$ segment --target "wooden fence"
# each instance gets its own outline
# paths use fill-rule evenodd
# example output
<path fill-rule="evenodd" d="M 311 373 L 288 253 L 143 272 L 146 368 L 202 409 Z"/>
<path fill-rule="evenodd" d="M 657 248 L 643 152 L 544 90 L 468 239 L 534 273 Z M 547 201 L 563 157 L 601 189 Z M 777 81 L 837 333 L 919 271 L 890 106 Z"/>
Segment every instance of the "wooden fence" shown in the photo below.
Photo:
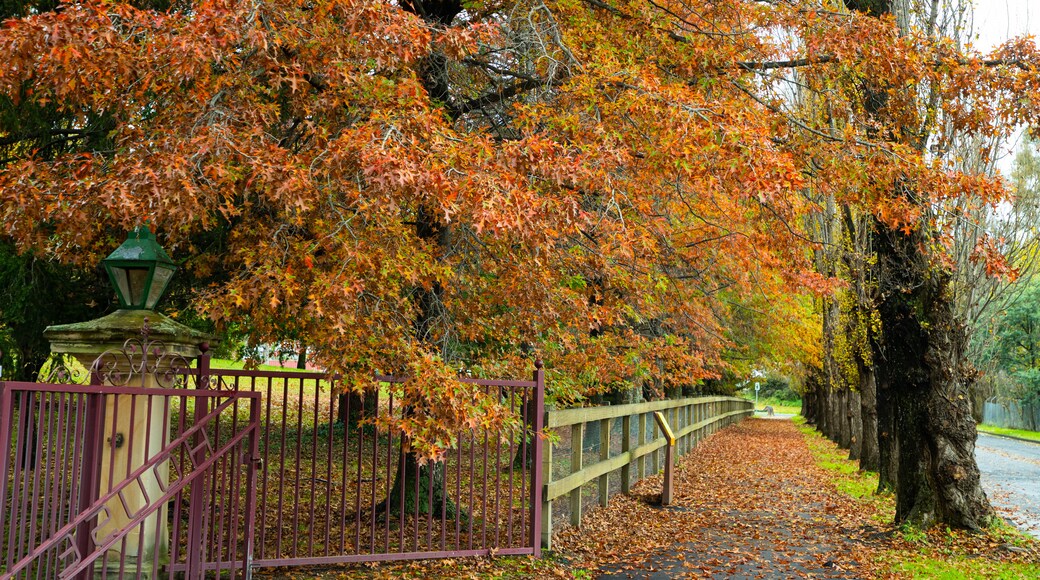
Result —
<path fill-rule="evenodd" d="M 654 423 L 652 412 L 663 412 L 676 436 L 676 451 L 680 457 L 689 451 L 702 439 L 724 427 L 754 413 L 753 403 L 744 399 L 729 397 L 696 397 L 631 404 L 546 411 L 545 428 L 559 432 L 569 426 L 571 435 L 569 475 L 553 481 L 553 460 L 555 444 L 546 444 L 543 459 L 543 473 L 545 489 L 542 495 L 542 547 L 551 548 L 553 500 L 568 494 L 571 525 L 580 526 L 582 515 L 582 485 L 594 481 L 598 481 L 600 505 L 606 506 L 609 496 L 608 476 L 620 469 L 621 493 L 628 493 L 634 483 L 645 477 L 659 472 L 663 466 L 662 450 L 669 443 Z M 586 425 L 599 421 L 599 461 L 584 465 L 583 443 Z M 621 421 L 620 438 L 620 452 L 611 456 L 612 421 Z M 637 427 L 633 441 L 633 421 Z"/>

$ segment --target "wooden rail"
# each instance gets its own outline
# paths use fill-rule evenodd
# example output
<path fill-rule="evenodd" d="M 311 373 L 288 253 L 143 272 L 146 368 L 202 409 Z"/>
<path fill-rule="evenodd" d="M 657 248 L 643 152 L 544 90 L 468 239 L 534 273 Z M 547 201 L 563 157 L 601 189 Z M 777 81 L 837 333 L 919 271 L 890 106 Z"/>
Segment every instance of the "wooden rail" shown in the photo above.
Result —
<path fill-rule="evenodd" d="M 553 444 L 546 444 L 543 460 L 544 491 L 542 495 L 542 546 L 550 550 L 552 533 L 552 500 L 569 495 L 570 523 L 579 528 L 582 517 L 581 486 L 596 479 L 599 487 L 599 504 L 606 507 L 609 498 L 608 475 L 620 469 L 621 493 L 628 493 L 635 482 L 660 471 L 663 465 L 661 450 L 669 443 L 659 431 L 654 429 L 648 434 L 648 418 L 655 410 L 664 413 L 676 436 L 676 450 L 679 456 L 688 452 L 702 439 L 724 427 L 754 413 L 753 403 L 744 399 L 729 397 L 696 397 L 631 404 L 546 411 L 545 425 L 547 429 L 571 428 L 571 449 L 570 474 L 553 481 Z M 585 425 L 599 421 L 599 461 L 583 466 L 583 446 Z M 611 421 L 621 420 L 620 453 L 611 457 Z M 637 425 L 636 441 L 633 446 L 632 427 L 633 419 Z"/>

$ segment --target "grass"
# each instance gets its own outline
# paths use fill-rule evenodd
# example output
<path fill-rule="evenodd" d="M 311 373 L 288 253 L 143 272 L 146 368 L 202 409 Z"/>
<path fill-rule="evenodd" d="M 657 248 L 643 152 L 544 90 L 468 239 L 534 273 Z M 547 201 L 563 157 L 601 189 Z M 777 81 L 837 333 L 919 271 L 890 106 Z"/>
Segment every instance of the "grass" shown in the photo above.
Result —
<path fill-rule="evenodd" d="M 901 578 L 922 578 L 948 580 L 970 580 L 981 578 L 1034 580 L 1040 577 L 1040 542 L 998 521 L 991 527 L 977 534 L 946 529 L 923 530 L 909 525 L 893 527 L 892 532 L 877 561 L 884 573 Z M 890 494 L 877 495 L 877 474 L 860 471 L 856 462 L 847 460 L 847 453 L 809 427 L 801 417 L 795 417 L 795 422 L 804 434 L 808 445 L 818 464 L 831 474 L 830 480 L 840 491 L 856 499 L 869 511 L 872 519 L 881 523 L 891 523 L 894 518 L 894 496 Z"/>
<path fill-rule="evenodd" d="M 812 428 L 806 424 L 804 418 L 798 416 L 793 419 L 806 437 L 806 441 L 818 464 L 831 474 L 830 481 L 841 492 L 854 498 L 872 512 L 872 519 L 879 522 L 891 522 L 894 518 L 894 502 L 892 496 L 887 494 L 877 495 L 878 477 L 876 473 L 860 471 L 857 462 L 848 460 L 848 452 L 838 447 L 832 442 L 823 437 Z"/>
<path fill-rule="evenodd" d="M 772 398 L 760 398 L 758 402 L 757 409 L 762 409 L 768 405 L 773 407 L 775 413 L 797 415 L 801 412 L 801 401 L 796 400 L 792 401 Z"/>
<path fill-rule="evenodd" d="M 1008 436 L 1040 442 L 1040 432 L 1017 429 L 1002 428 L 983 424 L 977 425 L 978 431 L 991 434 Z"/>

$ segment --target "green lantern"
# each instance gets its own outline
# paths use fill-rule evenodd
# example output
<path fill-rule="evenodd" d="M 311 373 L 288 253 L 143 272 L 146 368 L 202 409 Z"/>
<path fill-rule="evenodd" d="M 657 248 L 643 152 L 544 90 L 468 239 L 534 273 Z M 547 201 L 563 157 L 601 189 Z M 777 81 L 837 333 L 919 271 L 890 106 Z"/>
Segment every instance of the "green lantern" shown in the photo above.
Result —
<path fill-rule="evenodd" d="M 126 241 L 102 261 L 111 283 L 115 287 L 122 309 L 138 310 L 142 309 L 153 310 L 166 289 L 176 269 L 171 259 L 157 242 L 153 233 L 146 226 L 139 226 L 130 233 Z"/>

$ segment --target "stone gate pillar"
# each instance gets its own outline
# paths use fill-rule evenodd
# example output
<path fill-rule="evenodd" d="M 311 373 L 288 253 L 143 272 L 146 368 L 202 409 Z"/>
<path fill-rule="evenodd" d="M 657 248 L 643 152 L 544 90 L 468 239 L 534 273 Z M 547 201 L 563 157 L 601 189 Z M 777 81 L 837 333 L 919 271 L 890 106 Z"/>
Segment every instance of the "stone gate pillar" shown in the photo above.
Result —
<path fill-rule="evenodd" d="M 48 327 L 44 333 L 54 355 L 70 355 L 93 373 L 95 380 L 107 385 L 152 388 L 169 388 L 181 386 L 176 371 L 186 369 L 200 353 L 197 345 L 212 340 L 211 336 L 182 325 L 167 317 L 149 310 L 120 310 L 102 318 L 86 322 Z M 128 475 L 162 450 L 169 440 L 169 415 L 163 400 L 146 396 L 105 396 L 100 465 L 100 492 L 103 496 Z M 107 574 L 117 573 L 122 561 L 124 573 L 137 574 L 139 568 L 142 578 L 155 578 L 159 570 L 153 570 L 157 552 L 160 567 L 168 563 L 169 533 L 167 526 L 166 505 L 144 520 L 142 533 L 133 533 L 109 549 Z M 168 481 L 168 464 L 161 464 L 159 469 L 147 471 L 121 494 L 106 503 L 107 512 L 98 517 L 95 537 L 98 544 L 125 527 L 138 511 L 161 496 Z M 95 574 L 105 574 L 98 563 Z"/>

